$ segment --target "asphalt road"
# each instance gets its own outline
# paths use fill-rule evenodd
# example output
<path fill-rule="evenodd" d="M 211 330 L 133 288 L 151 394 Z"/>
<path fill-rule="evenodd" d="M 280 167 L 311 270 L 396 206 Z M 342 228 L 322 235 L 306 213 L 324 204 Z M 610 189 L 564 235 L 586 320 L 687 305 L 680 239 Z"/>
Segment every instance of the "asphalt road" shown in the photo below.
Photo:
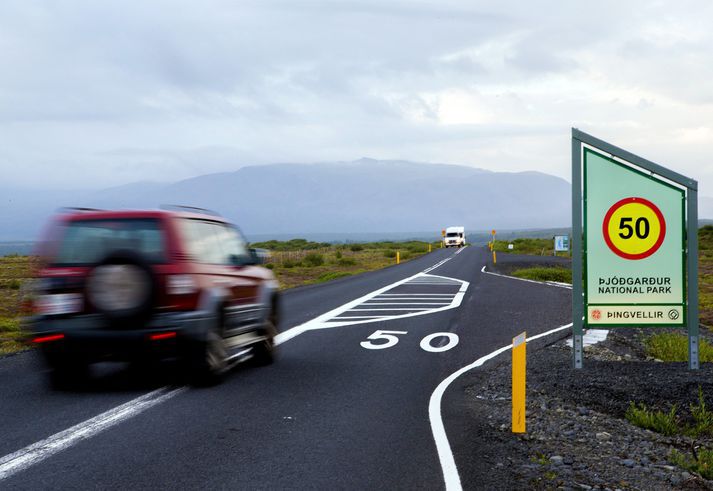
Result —
<path fill-rule="evenodd" d="M 269 367 L 238 367 L 216 388 L 174 390 L 171 366 L 149 378 L 120 366 L 99 366 L 92 385 L 82 392 L 59 392 L 48 389 L 41 363 L 32 352 L 0 359 L 0 489 L 80 488 L 115 489 L 291 489 L 444 488 L 444 475 L 429 417 L 429 402 L 436 387 L 452 373 L 503 346 L 525 329 L 529 336 L 569 323 L 570 290 L 484 274 L 480 269 L 491 260 L 485 248 L 470 248 L 440 250 L 398 266 L 324 284 L 290 290 L 283 295 L 282 341 L 277 362 Z M 442 419 L 463 487 L 477 488 L 477 474 L 491 470 L 478 467 L 477 452 L 468 441 L 468 410 L 462 403 L 462 389 L 457 380 L 444 392 Z M 91 434 L 74 435 L 71 443 L 48 443 L 44 440 L 168 384 L 169 397 L 142 411 L 100 428 L 95 423 Z M 379 330 L 398 331 L 396 344 L 388 348 L 366 349 L 390 338 L 366 339 Z M 20 451 L 38 442 L 45 442 L 28 457 Z M 25 464 L 3 475 L 18 458 L 25 458 Z M 425 275 L 419 274 L 446 260 Z M 434 332 L 443 334 L 422 341 Z"/>

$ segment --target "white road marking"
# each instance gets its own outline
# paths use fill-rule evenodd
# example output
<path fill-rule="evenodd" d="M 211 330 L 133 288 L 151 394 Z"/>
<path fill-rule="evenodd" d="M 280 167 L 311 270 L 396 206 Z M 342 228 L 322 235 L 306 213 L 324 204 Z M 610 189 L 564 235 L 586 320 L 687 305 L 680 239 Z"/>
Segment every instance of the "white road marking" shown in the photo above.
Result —
<path fill-rule="evenodd" d="M 143 395 L 85 421 L 17 451 L 0 458 L 0 481 L 32 466 L 72 446 L 81 441 L 86 440 L 185 391 L 186 387 L 171 389 L 164 387 Z M 410 280 L 435 269 L 452 258 L 452 256 L 418 274 L 382 288 L 330 311 L 309 321 L 278 334 L 274 339 L 274 345 L 279 345 L 309 330 L 329 328 L 375 321 L 384 318 L 370 316 L 341 318 L 347 322 L 325 322 L 358 305 Z M 435 312 L 459 307 L 469 283 L 456 279 L 461 285 L 450 305 L 431 310 Z M 399 316 L 399 318 L 423 314 L 423 311 Z M 436 278 L 445 278 L 433 275 Z"/>
<path fill-rule="evenodd" d="M 456 346 L 459 342 L 459 338 L 457 334 L 450 332 L 436 332 L 438 333 L 433 333 L 423 338 L 420 344 L 421 348 L 426 351 L 436 353 L 446 351 Z M 444 337 L 448 339 L 446 343 L 440 346 L 432 346 L 430 342 L 439 337 Z"/>
<path fill-rule="evenodd" d="M 410 295 L 422 296 L 423 295 L 438 296 L 440 295 L 453 296 L 449 293 L 382 293 L 379 297 L 404 297 Z"/>
<path fill-rule="evenodd" d="M 280 344 L 307 331 L 363 324 L 430 314 L 456 308 L 460 306 L 469 285 L 466 281 L 440 276 L 427 274 L 422 272 L 391 284 L 347 303 L 323 314 L 316 318 L 278 334 L 275 338 L 275 343 Z M 417 307 L 409 308 L 377 308 L 371 304 L 377 297 L 388 295 L 403 295 L 394 293 L 390 294 L 386 293 L 394 288 L 405 285 L 411 285 L 414 279 L 419 279 L 424 277 L 437 279 L 448 282 L 447 286 L 454 287 L 460 285 L 457 291 L 445 295 L 451 297 L 445 305 L 426 308 Z M 407 313 L 393 315 L 373 316 L 365 316 L 359 319 L 355 319 L 348 314 L 355 312 L 373 312 L 391 311 Z"/>
<path fill-rule="evenodd" d="M 429 403 L 429 416 L 432 432 L 439 458 L 447 491 L 457 491 L 462 490 L 460 479 L 451 448 L 445 430 L 441 414 L 441 405 L 442 397 L 449 385 L 460 376 L 474 368 L 481 366 L 487 361 L 511 349 L 511 344 L 498 349 L 493 352 L 478 359 L 474 362 L 456 371 L 439 384 L 432 394 Z M 528 342 L 572 327 L 572 323 L 565 325 L 531 337 L 527 338 Z"/>
<path fill-rule="evenodd" d="M 372 302 L 361 304 L 364 306 L 373 306 L 394 305 L 447 305 L 451 302 L 388 302 L 370 301 Z"/>
<path fill-rule="evenodd" d="M 0 458 L 0 481 L 5 479 L 47 458 L 97 434 L 179 394 L 187 389 L 183 387 L 169 390 L 165 387 L 148 393 L 90 419 L 33 444 L 13 453 Z"/>
<path fill-rule="evenodd" d="M 572 285 L 567 283 L 558 282 L 550 281 L 539 281 L 521 278 L 490 272 L 485 270 L 486 266 L 482 267 L 481 272 L 487 274 L 495 276 L 517 280 L 527 282 L 543 285 L 551 286 L 568 289 L 572 289 Z"/>
<path fill-rule="evenodd" d="M 377 311 L 424 311 L 433 310 L 430 308 L 419 308 L 413 307 L 415 308 L 393 308 L 381 309 L 377 308 L 357 309 L 352 309 L 348 312 L 355 312 L 364 311 L 368 312 Z M 384 320 L 388 320 L 388 318 L 381 318 Z"/>
<path fill-rule="evenodd" d="M 608 336 L 609 330 L 597 329 L 588 329 L 584 331 L 583 340 L 583 347 L 591 346 L 598 343 L 606 340 Z M 573 341 L 571 338 L 565 341 L 566 345 L 573 347 Z"/>

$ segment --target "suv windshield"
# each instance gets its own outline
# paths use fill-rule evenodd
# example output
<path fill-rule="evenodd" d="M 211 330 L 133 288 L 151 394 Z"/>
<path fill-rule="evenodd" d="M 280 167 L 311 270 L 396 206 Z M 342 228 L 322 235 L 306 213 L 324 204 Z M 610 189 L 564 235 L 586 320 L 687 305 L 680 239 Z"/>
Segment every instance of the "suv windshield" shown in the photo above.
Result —
<path fill-rule="evenodd" d="M 150 263 L 161 263 L 165 261 L 165 251 L 161 225 L 158 219 L 93 219 L 71 221 L 66 224 L 57 255 L 53 263 L 57 265 L 77 265 L 96 264 L 110 253 L 117 250 L 130 250 L 139 254 Z"/>
<path fill-rule="evenodd" d="M 450 232 L 452 233 L 447 233 L 446 237 L 458 237 L 459 235 L 459 233 Z"/>

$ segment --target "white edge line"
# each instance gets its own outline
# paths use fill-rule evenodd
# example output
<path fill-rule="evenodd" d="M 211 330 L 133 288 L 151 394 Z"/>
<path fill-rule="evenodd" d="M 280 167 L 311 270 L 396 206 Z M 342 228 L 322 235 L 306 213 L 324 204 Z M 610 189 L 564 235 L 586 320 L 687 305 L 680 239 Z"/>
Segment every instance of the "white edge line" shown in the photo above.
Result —
<path fill-rule="evenodd" d="M 83 440 L 88 439 L 110 427 L 134 416 L 183 392 L 186 388 L 181 387 L 168 391 L 164 388 L 155 390 L 105 412 L 8 455 L 0 458 L 0 481 L 5 479 Z"/>
<path fill-rule="evenodd" d="M 572 289 L 572 285 L 567 283 L 558 282 L 550 281 L 539 281 L 505 275 L 487 271 L 485 270 L 486 266 L 482 267 L 481 272 L 487 274 L 500 277 L 516 280 L 538 284 L 543 285 L 551 286 L 568 289 Z"/>
<path fill-rule="evenodd" d="M 462 490 L 461 482 L 445 429 L 441 414 L 441 407 L 442 397 L 449 385 L 456 379 L 466 372 L 481 365 L 511 348 L 511 344 L 498 349 L 493 352 L 478 359 L 474 362 L 456 371 L 440 383 L 432 394 L 429 403 L 429 419 L 440 462 L 447 491 L 457 491 Z M 573 327 L 571 323 L 531 337 L 527 338 L 527 342 Z"/>

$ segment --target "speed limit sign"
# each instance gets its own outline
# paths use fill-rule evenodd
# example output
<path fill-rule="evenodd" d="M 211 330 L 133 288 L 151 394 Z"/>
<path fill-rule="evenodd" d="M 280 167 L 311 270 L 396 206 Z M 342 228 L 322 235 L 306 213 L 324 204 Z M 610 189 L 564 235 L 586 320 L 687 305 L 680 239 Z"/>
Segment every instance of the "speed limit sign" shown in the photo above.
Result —
<path fill-rule="evenodd" d="M 688 327 L 689 368 L 698 369 L 699 322 L 698 307 L 698 183 L 691 178 L 573 128 L 572 139 L 572 321 L 574 368 L 582 368 L 584 355 L 584 329 L 591 327 Z"/>
<path fill-rule="evenodd" d="M 586 147 L 584 151 L 585 262 L 585 325 L 626 326 L 634 325 L 667 326 L 683 325 L 686 317 L 685 312 L 684 231 L 684 190 L 668 182 L 639 171 L 636 167 Z"/>
<path fill-rule="evenodd" d="M 658 207 L 650 201 L 641 197 L 627 197 L 617 202 L 609 208 L 603 221 L 602 233 L 606 243 L 612 252 L 625 259 L 636 260 L 647 258 L 656 252 L 663 243 L 666 233 L 666 224 L 664 216 Z"/>

